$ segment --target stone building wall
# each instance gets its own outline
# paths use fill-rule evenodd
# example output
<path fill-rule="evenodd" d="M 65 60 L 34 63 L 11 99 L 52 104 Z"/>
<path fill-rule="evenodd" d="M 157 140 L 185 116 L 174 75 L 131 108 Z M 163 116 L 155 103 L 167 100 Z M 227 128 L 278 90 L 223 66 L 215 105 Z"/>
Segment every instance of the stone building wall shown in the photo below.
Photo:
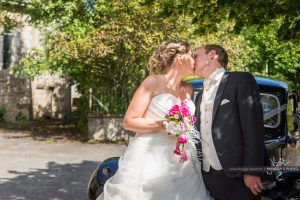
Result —
<path fill-rule="evenodd" d="M 20 66 L 20 60 L 23 54 L 27 53 L 31 49 L 35 47 L 40 47 L 41 44 L 40 39 L 40 34 L 38 30 L 29 26 L 25 24 L 20 24 L 7 32 L 2 28 L 0 28 L 0 94 L 0 106 L 6 110 L 4 117 L 5 121 L 12 121 L 12 122 L 32 119 L 32 111 L 31 88 L 31 81 L 25 77 L 15 76 L 12 72 L 12 68 L 15 67 Z M 4 53 L 4 39 L 6 36 L 6 44 L 9 47 L 8 52 Z M 9 66 L 4 66 L 4 56 L 9 56 L 5 59 L 9 61 Z"/>
<path fill-rule="evenodd" d="M 71 111 L 71 88 L 66 79 L 63 78 L 58 75 L 45 74 L 40 76 L 35 77 L 31 84 L 32 90 L 32 99 L 33 117 L 34 119 L 45 118 L 49 118 L 62 119 L 68 117 Z"/>
<path fill-rule="evenodd" d="M 6 108 L 5 121 L 17 121 L 23 119 L 33 119 L 48 118 L 61 119 L 66 117 L 69 115 L 71 108 L 71 88 L 67 81 L 58 75 L 52 75 L 46 74 L 35 77 L 33 81 L 31 81 L 24 77 L 18 77 L 12 74 L 12 68 L 17 67 L 21 68 L 20 61 L 23 55 L 27 53 L 34 48 L 43 49 L 42 32 L 48 29 L 43 29 L 39 30 L 30 26 L 25 23 L 22 23 L 22 19 L 20 19 L 20 24 L 8 32 L 0 27 L 0 107 Z M 9 66 L 7 66 L 7 60 L 9 60 Z M 7 46 L 9 46 L 9 51 L 7 51 Z M 4 60 L 6 60 L 5 64 L 4 66 Z"/>
<path fill-rule="evenodd" d="M 94 116 L 90 115 L 89 117 L 88 115 L 88 137 L 90 140 L 109 141 L 117 142 L 120 141 L 129 141 L 131 137 L 132 137 L 136 134 L 134 132 L 128 131 L 123 128 L 123 117 L 121 116 L 106 117 L 104 116 Z"/>
<path fill-rule="evenodd" d="M 31 98 L 30 81 L 23 77 L 17 77 L 11 74 L 6 71 L 0 71 L 0 107 L 4 107 L 6 111 L 4 117 L 5 121 L 14 121 L 27 120 L 31 118 Z"/>

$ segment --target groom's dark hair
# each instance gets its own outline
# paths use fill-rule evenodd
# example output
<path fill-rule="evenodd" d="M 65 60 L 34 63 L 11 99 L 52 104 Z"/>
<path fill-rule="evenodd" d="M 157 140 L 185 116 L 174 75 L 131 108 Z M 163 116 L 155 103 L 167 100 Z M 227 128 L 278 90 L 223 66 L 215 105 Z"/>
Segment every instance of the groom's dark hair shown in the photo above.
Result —
<path fill-rule="evenodd" d="M 211 50 L 215 50 L 217 55 L 218 55 L 218 60 L 222 66 L 223 67 L 226 69 L 227 69 L 228 59 L 228 54 L 226 50 L 222 47 L 218 45 L 213 44 L 209 44 L 207 45 L 203 45 L 205 46 L 201 47 L 205 49 L 206 54 L 210 52 Z"/>

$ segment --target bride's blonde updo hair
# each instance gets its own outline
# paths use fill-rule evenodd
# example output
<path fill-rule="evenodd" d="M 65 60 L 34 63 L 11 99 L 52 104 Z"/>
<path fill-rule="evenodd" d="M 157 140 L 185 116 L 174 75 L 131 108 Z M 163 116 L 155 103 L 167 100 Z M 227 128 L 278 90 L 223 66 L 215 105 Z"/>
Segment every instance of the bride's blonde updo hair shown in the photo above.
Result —
<path fill-rule="evenodd" d="M 177 54 L 184 54 L 188 53 L 191 49 L 189 44 L 187 42 L 180 40 L 172 40 L 168 42 L 163 42 L 153 54 L 150 58 L 147 67 L 151 75 L 152 74 L 163 74 L 167 72 L 170 68 L 174 60 L 174 59 Z"/>

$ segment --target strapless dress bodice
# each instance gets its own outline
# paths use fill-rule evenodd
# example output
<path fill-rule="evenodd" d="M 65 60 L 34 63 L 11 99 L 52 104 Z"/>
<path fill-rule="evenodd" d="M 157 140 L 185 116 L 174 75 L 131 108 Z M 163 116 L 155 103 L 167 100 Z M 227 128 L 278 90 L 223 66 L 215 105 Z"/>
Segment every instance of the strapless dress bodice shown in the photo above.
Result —
<path fill-rule="evenodd" d="M 148 108 L 144 117 L 146 118 L 157 119 L 164 119 L 168 110 L 172 108 L 172 106 L 176 104 L 180 105 L 181 101 L 171 93 L 161 93 L 161 94 L 154 96 L 151 100 L 149 104 Z M 193 115 L 195 112 L 195 106 L 192 100 L 187 98 L 183 101 L 186 101 L 190 109 L 190 111 Z"/>

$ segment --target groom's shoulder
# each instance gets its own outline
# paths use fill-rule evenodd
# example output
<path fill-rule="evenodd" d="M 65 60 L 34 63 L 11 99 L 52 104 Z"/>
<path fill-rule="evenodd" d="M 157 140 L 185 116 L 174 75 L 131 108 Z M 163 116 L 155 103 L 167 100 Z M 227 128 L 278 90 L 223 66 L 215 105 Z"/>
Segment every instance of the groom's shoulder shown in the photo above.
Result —
<path fill-rule="evenodd" d="M 231 75 L 229 76 L 231 79 L 242 80 L 254 79 L 254 77 L 251 73 L 247 72 L 235 71 L 233 72 L 227 72 Z"/>

